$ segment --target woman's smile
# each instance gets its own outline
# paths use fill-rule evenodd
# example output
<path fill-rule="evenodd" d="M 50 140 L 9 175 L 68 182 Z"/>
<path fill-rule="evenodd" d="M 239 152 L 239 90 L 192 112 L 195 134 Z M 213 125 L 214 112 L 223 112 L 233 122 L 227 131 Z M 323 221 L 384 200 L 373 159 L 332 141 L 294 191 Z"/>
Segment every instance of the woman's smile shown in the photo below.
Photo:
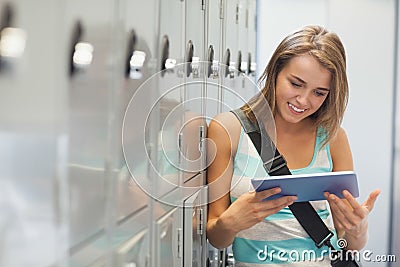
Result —
<path fill-rule="evenodd" d="M 288 103 L 289 110 L 293 112 L 295 114 L 301 114 L 307 109 L 302 109 L 297 107 L 294 105 L 290 103 Z"/>

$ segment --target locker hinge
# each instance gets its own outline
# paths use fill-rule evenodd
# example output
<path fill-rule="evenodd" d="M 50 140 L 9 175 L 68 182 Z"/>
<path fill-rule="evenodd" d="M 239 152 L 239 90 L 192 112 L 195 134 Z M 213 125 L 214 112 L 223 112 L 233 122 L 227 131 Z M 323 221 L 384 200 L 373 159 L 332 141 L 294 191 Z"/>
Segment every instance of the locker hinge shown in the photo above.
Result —
<path fill-rule="evenodd" d="M 183 252 L 183 243 L 182 228 L 178 228 L 177 231 L 177 254 L 178 258 L 182 258 Z"/>
<path fill-rule="evenodd" d="M 199 146 L 200 152 L 203 152 L 204 147 L 202 146 L 205 144 L 203 144 L 205 136 L 204 137 L 205 133 L 205 130 L 203 125 L 199 127 Z"/>
<path fill-rule="evenodd" d="M 197 223 L 198 221 L 197 230 L 197 234 L 199 235 L 203 235 L 204 231 L 204 217 L 203 210 L 202 208 L 198 208 L 197 217 Z"/>
<path fill-rule="evenodd" d="M 219 10 L 220 8 L 219 17 L 220 19 L 224 19 L 224 0 L 220 0 Z"/>
<path fill-rule="evenodd" d="M 201 10 L 205 10 L 205 4 L 206 6 L 205 1 L 207 0 L 201 0 Z"/>

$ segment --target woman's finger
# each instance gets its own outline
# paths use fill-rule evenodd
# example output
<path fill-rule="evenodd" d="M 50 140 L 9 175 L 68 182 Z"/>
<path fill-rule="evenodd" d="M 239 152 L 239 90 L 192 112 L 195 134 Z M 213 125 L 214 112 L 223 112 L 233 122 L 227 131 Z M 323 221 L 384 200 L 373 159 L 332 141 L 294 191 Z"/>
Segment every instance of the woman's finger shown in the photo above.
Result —
<path fill-rule="evenodd" d="M 367 208 L 370 213 L 373 208 L 378 196 L 379 196 L 380 192 L 381 192 L 380 189 L 376 189 L 370 193 L 368 199 L 361 205 Z"/>
<path fill-rule="evenodd" d="M 328 200 L 332 213 L 333 216 L 336 220 L 338 222 L 345 228 L 349 229 L 353 224 L 348 215 L 343 212 L 346 210 L 346 204 L 342 203 L 344 202 L 336 196 L 332 194 L 330 194 Z"/>
<path fill-rule="evenodd" d="M 254 202 L 260 202 L 264 200 L 264 199 L 280 193 L 281 192 L 281 188 L 277 187 L 269 189 L 267 189 L 262 191 L 256 192 L 254 198 Z"/>

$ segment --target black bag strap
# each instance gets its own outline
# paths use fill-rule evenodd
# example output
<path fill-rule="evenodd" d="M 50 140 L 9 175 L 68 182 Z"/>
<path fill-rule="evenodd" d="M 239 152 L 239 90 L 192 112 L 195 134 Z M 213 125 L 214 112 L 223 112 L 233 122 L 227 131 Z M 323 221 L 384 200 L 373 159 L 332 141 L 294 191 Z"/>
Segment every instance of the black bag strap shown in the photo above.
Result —
<path fill-rule="evenodd" d="M 247 117 L 244 111 L 240 109 L 230 111 L 239 119 L 244 130 L 249 136 L 258 152 L 263 162 L 263 165 L 267 172 L 270 176 L 285 175 L 290 175 L 291 173 L 287 166 L 286 161 L 276 148 L 269 136 L 266 132 L 264 128 L 252 123 Z M 289 208 L 304 229 L 315 243 L 315 245 L 319 248 L 325 245 L 332 249 L 334 249 L 330 242 L 330 240 L 334 234 L 330 231 L 309 202 L 296 202 L 289 206 Z M 261 152 L 261 143 L 265 147 Z M 264 134 L 260 134 L 262 130 Z"/>

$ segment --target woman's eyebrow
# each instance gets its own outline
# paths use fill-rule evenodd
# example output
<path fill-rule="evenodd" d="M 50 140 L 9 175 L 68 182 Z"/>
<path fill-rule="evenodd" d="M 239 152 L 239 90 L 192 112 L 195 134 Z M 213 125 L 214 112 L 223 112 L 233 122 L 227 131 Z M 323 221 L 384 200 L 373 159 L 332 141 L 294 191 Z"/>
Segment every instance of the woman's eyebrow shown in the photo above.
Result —
<path fill-rule="evenodd" d="M 304 84 L 307 84 L 305 81 L 298 77 L 292 74 L 289 75 L 293 77 L 291 78 L 294 78 L 298 80 L 300 82 Z"/>

